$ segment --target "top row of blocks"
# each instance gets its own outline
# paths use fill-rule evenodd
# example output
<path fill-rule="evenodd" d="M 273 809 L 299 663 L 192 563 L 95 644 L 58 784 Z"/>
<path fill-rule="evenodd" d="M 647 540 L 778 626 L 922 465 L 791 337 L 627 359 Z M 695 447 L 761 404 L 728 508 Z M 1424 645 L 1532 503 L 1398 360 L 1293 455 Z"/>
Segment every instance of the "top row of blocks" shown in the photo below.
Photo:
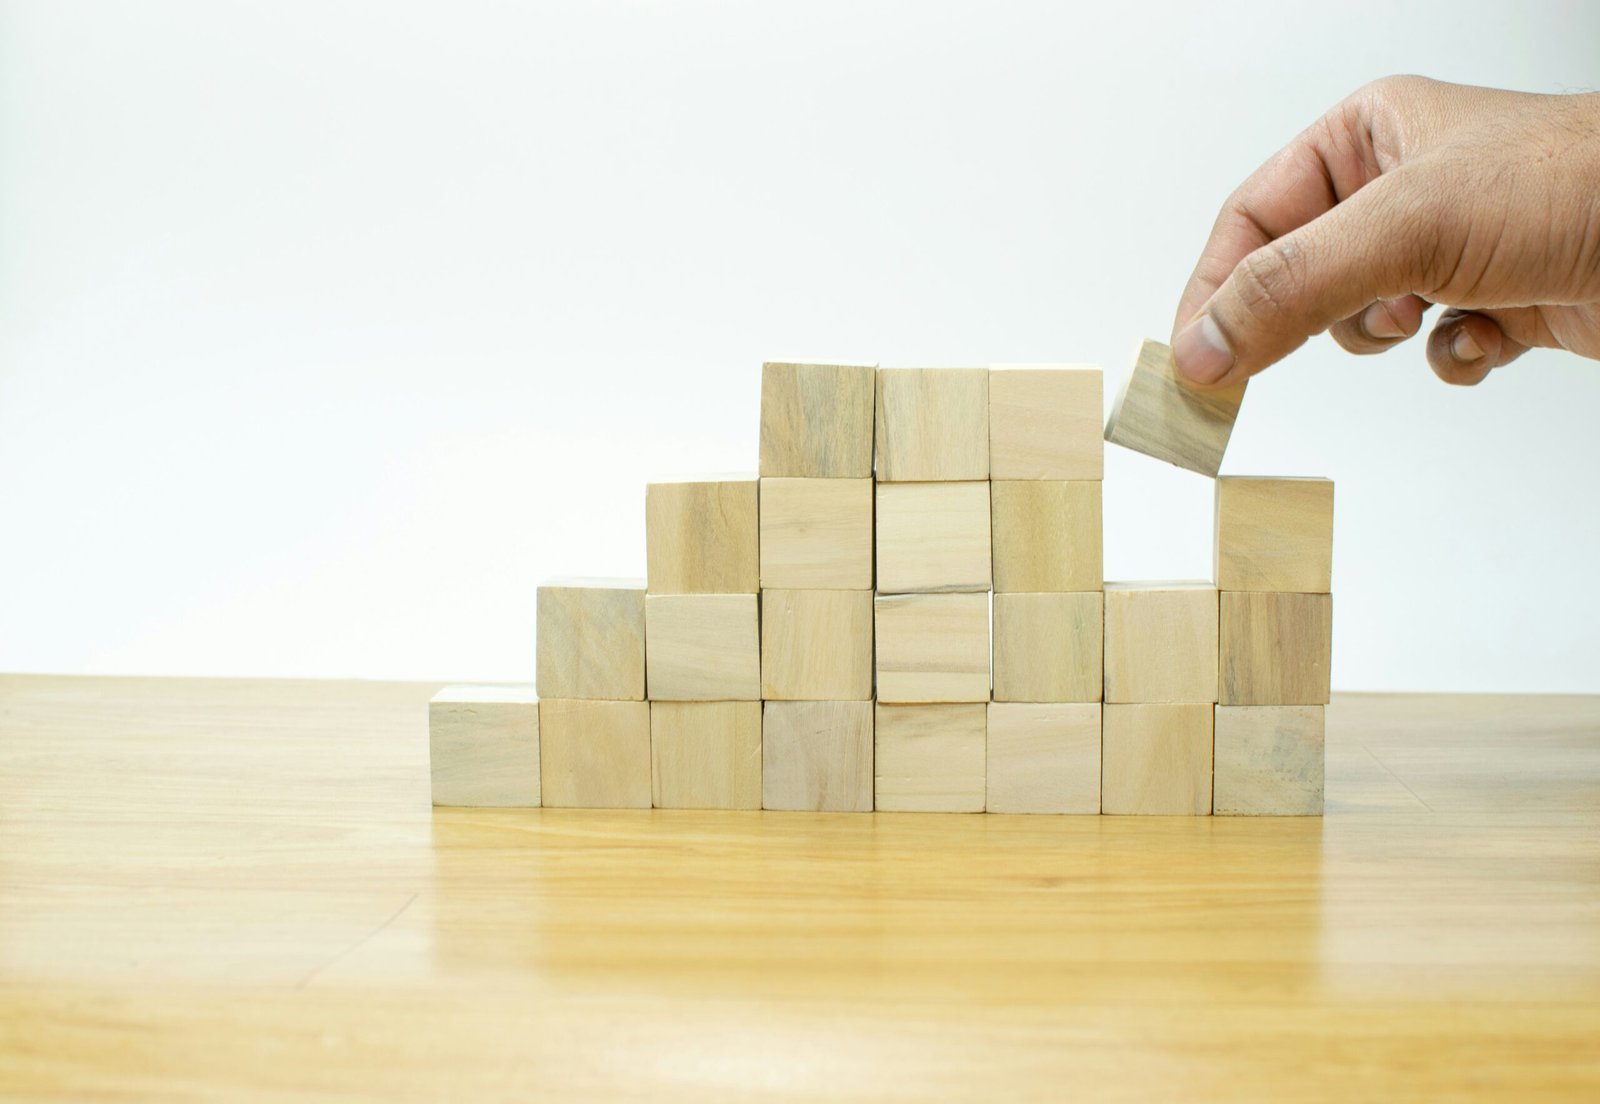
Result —
<path fill-rule="evenodd" d="M 875 475 L 882 482 L 1013 480 L 1102 480 L 1102 372 L 1092 367 L 993 369 L 883 369 L 861 366 L 768 363 L 763 366 L 760 444 L 760 476 L 797 478 L 867 478 Z"/>

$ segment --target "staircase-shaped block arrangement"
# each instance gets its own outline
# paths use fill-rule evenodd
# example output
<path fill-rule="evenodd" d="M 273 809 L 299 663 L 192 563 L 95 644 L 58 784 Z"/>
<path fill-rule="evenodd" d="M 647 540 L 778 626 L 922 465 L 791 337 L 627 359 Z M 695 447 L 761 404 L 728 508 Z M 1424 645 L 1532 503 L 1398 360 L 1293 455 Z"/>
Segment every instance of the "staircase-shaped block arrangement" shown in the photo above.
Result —
<path fill-rule="evenodd" d="M 553 578 L 537 591 L 537 688 L 452 687 L 429 707 L 434 804 L 463 806 L 1164 815 L 1319 815 L 1322 809 L 1324 708 L 1329 696 L 1333 484 L 1325 479 L 1217 477 L 1244 387 L 1200 393 L 1179 380 L 1166 345 L 1144 341 L 1102 434 L 1102 371 L 1088 366 L 917 368 L 767 363 L 762 372 L 759 472 L 649 483 L 646 492 L 646 579 Z M 1102 565 L 1103 441 L 1110 440 L 1215 479 L 1214 580 L 1105 583 Z"/>

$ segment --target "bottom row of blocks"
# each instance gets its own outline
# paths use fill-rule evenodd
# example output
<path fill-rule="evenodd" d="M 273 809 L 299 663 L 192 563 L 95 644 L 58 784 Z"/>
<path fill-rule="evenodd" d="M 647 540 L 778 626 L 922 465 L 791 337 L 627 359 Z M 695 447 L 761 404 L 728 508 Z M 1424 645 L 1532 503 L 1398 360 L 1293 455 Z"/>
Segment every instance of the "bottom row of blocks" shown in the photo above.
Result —
<path fill-rule="evenodd" d="M 885 705 L 868 702 L 627 702 L 535 699 L 521 691 L 466 688 L 442 692 L 429 707 L 433 794 L 436 805 L 806 810 L 1187 815 L 1317 815 L 1322 811 L 1324 715 L 1322 706 L 1214 706 L 1207 704 L 989 704 Z"/>

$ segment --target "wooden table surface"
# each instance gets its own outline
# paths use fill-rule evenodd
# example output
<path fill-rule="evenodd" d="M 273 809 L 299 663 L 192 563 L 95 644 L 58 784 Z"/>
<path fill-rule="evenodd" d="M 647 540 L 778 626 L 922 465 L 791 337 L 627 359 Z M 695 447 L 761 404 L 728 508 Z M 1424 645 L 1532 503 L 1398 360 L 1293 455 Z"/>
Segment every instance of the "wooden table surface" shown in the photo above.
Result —
<path fill-rule="evenodd" d="M 1600 697 L 1341 696 L 1329 710 L 1327 818 L 1292 820 L 430 810 L 424 709 L 431 685 L 0 677 L 0 1097 L 8 1100 L 575 1099 L 1139 1100 L 1600 1099 Z"/>

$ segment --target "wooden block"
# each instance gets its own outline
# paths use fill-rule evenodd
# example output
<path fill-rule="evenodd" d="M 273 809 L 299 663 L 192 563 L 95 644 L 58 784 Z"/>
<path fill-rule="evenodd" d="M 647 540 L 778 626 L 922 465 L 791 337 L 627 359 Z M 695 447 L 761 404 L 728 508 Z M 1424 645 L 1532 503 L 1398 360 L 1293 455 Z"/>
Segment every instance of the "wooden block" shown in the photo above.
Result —
<path fill-rule="evenodd" d="M 996 594 L 993 598 L 993 698 L 998 702 L 1100 702 L 1102 695 L 1103 655 L 1103 595 L 1100 591 L 1072 593 Z"/>
<path fill-rule="evenodd" d="M 876 430 L 876 469 L 879 482 L 988 480 L 989 456 L 988 370 L 982 369 L 880 369 L 877 375 Z"/>
<path fill-rule="evenodd" d="M 872 474 L 873 418 L 876 370 L 867 366 L 777 363 L 763 365 L 759 465 L 761 476 L 817 478 L 869 478 Z"/>
<path fill-rule="evenodd" d="M 989 704 L 987 726 L 987 811 L 993 813 L 1098 814 L 1100 807 L 1102 705 L 1095 703 L 1061 703 L 1037 704 L 996 702 Z"/>
<path fill-rule="evenodd" d="M 1205 582 L 1136 582 L 1105 584 L 1105 701 L 1121 703 L 1213 703 L 1217 700 L 1218 596 L 1216 589 Z"/>
<path fill-rule="evenodd" d="M 1220 652 L 1219 703 L 1226 705 L 1323 705 L 1329 701 L 1331 654 L 1331 595 L 1272 592 L 1222 592 L 1220 608 Z"/>
<path fill-rule="evenodd" d="M 537 686 L 540 697 L 580 699 L 643 700 L 645 695 L 644 579 L 561 578 L 549 580 L 537 589 Z"/>
<path fill-rule="evenodd" d="M 758 481 L 754 476 L 727 476 L 648 484 L 646 494 L 646 523 L 648 590 L 654 594 L 755 594 L 759 587 Z"/>
<path fill-rule="evenodd" d="M 873 593 L 865 590 L 763 590 L 761 608 L 761 697 L 770 700 L 867 700 L 872 697 L 873 661 Z"/>
<path fill-rule="evenodd" d="M 1216 483 L 1214 565 L 1217 584 L 1221 590 L 1326 593 L 1330 592 L 1333 518 L 1333 483 L 1323 478 L 1221 477 Z"/>
<path fill-rule="evenodd" d="M 877 705 L 875 719 L 875 808 L 880 811 L 923 812 L 983 812 L 986 796 L 986 706 L 982 704 L 946 705 Z"/>
<path fill-rule="evenodd" d="M 763 762 L 763 808 L 770 810 L 869 812 L 873 810 L 873 703 L 869 701 L 765 702 L 762 740 Z"/>
<path fill-rule="evenodd" d="M 1098 367 L 1074 366 L 1050 368 L 992 368 L 989 383 L 990 441 L 990 478 L 997 480 L 1101 480 L 1103 476 L 1102 401 L 1103 373 Z"/>
<path fill-rule="evenodd" d="M 761 478 L 760 483 L 760 582 L 764 589 L 871 589 L 873 585 L 873 483 L 872 479 Z"/>
<path fill-rule="evenodd" d="M 1170 347 L 1148 339 L 1141 343 L 1134 365 L 1114 403 L 1105 431 L 1106 440 L 1209 477 L 1217 474 L 1245 389 L 1244 381 L 1222 389 L 1199 390 L 1178 378 Z"/>
<path fill-rule="evenodd" d="M 650 707 L 650 726 L 653 805 L 658 808 L 705 809 L 760 809 L 762 794 L 762 703 L 753 701 L 683 702 L 654 701 Z"/>
<path fill-rule="evenodd" d="M 878 699 L 883 702 L 912 703 L 953 702 L 985 702 L 990 697 L 988 594 L 914 594 L 876 597 L 875 602 L 875 643 Z"/>
<path fill-rule="evenodd" d="M 1108 704 L 1104 706 L 1103 723 L 1101 812 L 1108 814 L 1169 815 L 1206 815 L 1212 811 L 1213 706 L 1206 704 Z"/>
<path fill-rule="evenodd" d="M 430 769 L 433 805 L 445 806 L 506 807 L 536 807 L 541 805 L 539 707 L 531 688 L 504 686 L 459 686 L 442 689 L 429 702 Z"/>
<path fill-rule="evenodd" d="M 650 704 L 646 702 L 622 702 L 546 699 L 539 702 L 541 770 L 545 807 L 604 808 L 651 808 Z"/>
<path fill-rule="evenodd" d="M 998 592 L 1099 591 L 1103 587 L 1102 548 L 1102 483 L 1095 481 L 998 481 L 991 483 L 994 589 Z"/>
<path fill-rule="evenodd" d="M 646 595 L 647 677 L 650 699 L 686 701 L 760 700 L 760 664 L 757 598 L 755 594 L 713 595 Z"/>
<path fill-rule="evenodd" d="M 1323 813 L 1324 783 L 1324 706 L 1221 706 L 1215 712 L 1214 789 L 1214 813 L 1222 815 L 1317 816 Z"/>
<path fill-rule="evenodd" d="M 920 593 L 989 590 L 991 583 L 990 483 L 984 482 L 884 483 L 877 484 L 877 581 L 879 593 Z"/>

